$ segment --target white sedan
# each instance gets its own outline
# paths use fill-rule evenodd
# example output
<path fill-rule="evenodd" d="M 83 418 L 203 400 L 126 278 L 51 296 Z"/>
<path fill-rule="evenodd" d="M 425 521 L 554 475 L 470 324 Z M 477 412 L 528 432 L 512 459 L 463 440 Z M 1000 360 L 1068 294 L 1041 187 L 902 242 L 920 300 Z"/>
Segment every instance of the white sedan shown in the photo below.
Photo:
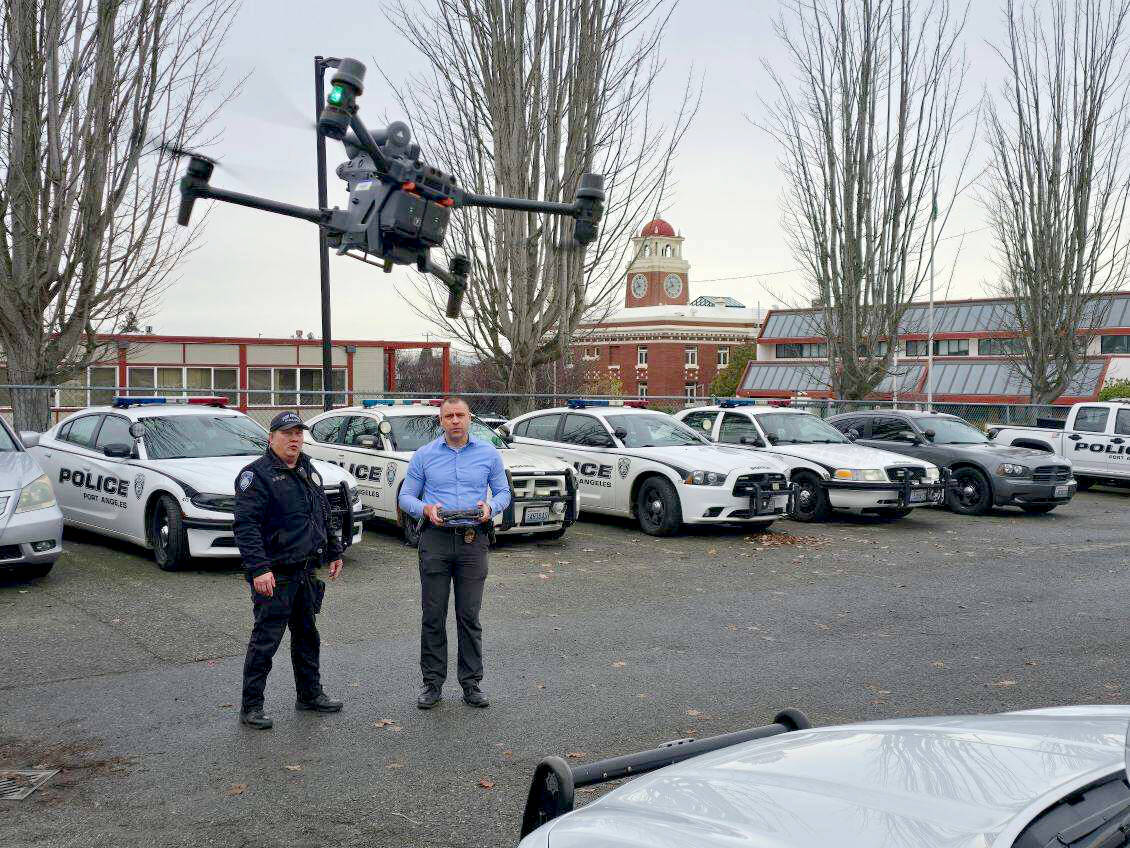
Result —
<path fill-rule="evenodd" d="M 111 406 L 91 407 L 72 414 L 38 437 L 31 450 L 49 476 L 66 524 L 126 540 L 153 550 L 158 565 L 165 570 L 178 570 L 192 557 L 239 557 L 233 534 L 235 480 L 242 469 L 265 451 L 268 435 L 264 428 L 245 414 L 226 408 L 224 398 L 120 397 Z M 355 478 L 331 463 L 315 462 L 330 504 L 337 531 L 347 521 L 352 531 L 341 541 L 347 546 L 360 540 L 367 511 L 359 507 Z"/>

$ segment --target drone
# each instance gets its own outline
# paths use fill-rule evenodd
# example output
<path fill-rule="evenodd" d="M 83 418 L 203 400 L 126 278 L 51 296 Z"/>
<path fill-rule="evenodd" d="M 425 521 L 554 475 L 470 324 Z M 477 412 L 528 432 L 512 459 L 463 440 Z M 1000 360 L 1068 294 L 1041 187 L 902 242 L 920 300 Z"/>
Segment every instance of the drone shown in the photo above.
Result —
<path fill-rule="evenodd" d="M 324 230 L 328 244 L 342 254 L 366 260 L 374 256 L 387 274 L 394 265 L 415 265 L 419 272 L 436 276 L 448 287 L 447 318 L 458 318 L 471 267 L 470 258 L 456 253 L 445 270 L 430 259 L 430 250 L 443 244 L 452 209 L 478 207 L 562 215 L 575 219 L 573 237 L 583 248 L 596 239 L 604 206 L 603 175 L 583 173 L 573 203 L 551 202 L 474 193 L 459 186 L 454 176 L 424 162 L 406 124 L 397 120 L 384 129 L 370 132 L 358 116 L 357 98 L 362 94 L 366 66 L 356 59 L 344 58 L 339 62 L 318 121 L 318 130 L 327 137 L 342 142 L 349 157 L 335 172 L 347 185 L 350 201 L 345 209 L 306 208 L 209 185 L 216 161 L 202 154 L 172 149 L 189 157 L 189 165 L 179 184 L 181 196 L 177 224 L 188 226 L 196 199 L 216 200 L 310 221 Z"/>

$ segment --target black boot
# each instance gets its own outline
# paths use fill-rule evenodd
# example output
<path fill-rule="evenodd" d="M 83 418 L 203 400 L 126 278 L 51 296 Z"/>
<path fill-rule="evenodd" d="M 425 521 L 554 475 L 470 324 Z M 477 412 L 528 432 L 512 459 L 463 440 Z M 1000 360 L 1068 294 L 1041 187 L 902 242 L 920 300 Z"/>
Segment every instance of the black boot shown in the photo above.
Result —
<path fill-rule="evenodd" d="M 417 707 L 424 710 L 431 709 L 441 700 L 441 692 L 440 688 L 432 684 L 424 684 L 418 697 L 417 702 Z"/>
<path fill-rule="evenodd" d="M 341 711 L 344 702 L 332 700 L 322 692 L 317 695 L 314 699 L 309 701 L 298 698 L 295 704 L 296 710 L 314 711 L 324 713 L 329 713 Z"/>
<path fill-rule="evenodd" d="M 472 684 L 464 688 L 464 692 L 463 701 L 468 705 L 479 708 L 485 708 L 489 706 L 489 701 L 477 684 Z"/>
<path fill-rule="evenodd" d="M 242 724 L 261 730 L 271 729 L 273 726 L 273 720 L 265 716 L 261 708 L 240 713 L 240 720 Z"/>

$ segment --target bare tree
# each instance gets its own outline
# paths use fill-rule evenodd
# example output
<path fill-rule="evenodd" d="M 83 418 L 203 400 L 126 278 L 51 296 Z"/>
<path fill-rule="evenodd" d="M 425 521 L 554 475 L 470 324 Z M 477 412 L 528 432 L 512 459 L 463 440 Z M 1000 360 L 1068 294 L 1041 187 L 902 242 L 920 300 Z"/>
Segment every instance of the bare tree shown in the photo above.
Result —
<path fill-rule="evenodd" d="M 966 15 L 955 15 L 946 0 L 921 5 L 907 0 L 789 0 L 774 27 L 791 61 L 789 74 L 765 64 L 778 94 L 761 126 L 781 145 L 781 165 L 786 181 L 783 223 L 794 253 L 806 273 L 814 306 L 812 335 L 826 339 L 830 388 L 838 398 L 864 398 L 892 371 L 893 341 L 908 305 L 927 279 L 931 249 L 944 229 L 945 214 L 929 227 L 935 197 L 933 174 L 942 173 L 959 126 L 971 114 L 960 107 L 967 66 L 959 42 Z M 964 158 L 951 179 L 956 194 Z"/>
<path fill-rule="evenodd" d="M 211 116 L 203 110 L 217 83 L 216 52 L 227 31 L 235 0 L 5 0 L 0 25 L 0 55 L 3 65 L 0 95 L 0 333 L 10 382 L 25 385 L 56 385 L 81 370 L 98 354 L 95 332 L 115 331 L 126 321 L 144 316 L 191 240 L 173 232 L 169 214 L 176 175 L 175 157 L 156 149 L 153 138 L 182 145 L 199 141 L 199 131 Z M 17 428 L 44 429 L 50 422 L 48 390 L 13 390 L 13 411 Z"/>
<path fill-rule="evenodd" d="M 1004 10 L 1009 40 L 998 52 L 1007 67 L 998 101 L 989 103 L 988 120 L 991 161 L 984 199 L 996 240 L 1001 292 L 1012 300 L 1011 322 L 1018 338 L 1010 358 L 1014 371 L 1030 384 L 1032 402 L 1051 403 L 1069 388 L 1085 364 L 1086 348 L 1105 315 L 1110 301 L 1101 296 L 1125 283 L 1129 246 L 1123 229 L 1130 181 L 1125 145 L 1130 129 L 1127 33 L 1130 1 L 1079 0 L 1070 4 L 1052 0 L 1047 19 L 1040 16 L 1037 4 L 1005 0 Z"/>
<path fill-rule="evenodd" d="M 391 17 L 408 41 L 418 47 L 431 66 L 430 76 L 410 80 L 399 96 L 439 166 L 449 168 L 462 183 L 476 191 L 570 202 L 583 172 L 603 173 L 608 200 L 599 238 L 584 253 L 571 241 L 572 222 L 550 216 L 471 209 L 454 216 L 448 250 L 472 257 L 473 279 L 461 321 L 442 318 L 446 291 L 420 280 L 425 306 L 420 313 L 496 367 L 509 393 L 533 393 L 541 365 L 564 358 L 576 324 L 609 308 L 620 281 L 631 232 L 661 209 L 669 189 L 668 175 L 671 158 L 697 108 L 698 96 L 688 83 L 681 100 L 669 105 L 670 124 L 656 123 L 654 98 L 663 34 L 677 0 L 437 0 L 434 11 L 407 0 L 398 0 Z"/>

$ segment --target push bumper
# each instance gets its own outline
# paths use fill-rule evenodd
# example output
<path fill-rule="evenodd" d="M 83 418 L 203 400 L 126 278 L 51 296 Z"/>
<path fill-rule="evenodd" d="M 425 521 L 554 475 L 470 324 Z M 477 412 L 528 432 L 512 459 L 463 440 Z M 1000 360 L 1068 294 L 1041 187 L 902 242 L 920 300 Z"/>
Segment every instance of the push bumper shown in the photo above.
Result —
<path fill-rule="evenodd" d="M 1030 480 L 998 478 L 993 479 L 994 505 L 998 506 L 1015 505 L 1013 506 L 1063 504 L 1069 502 L 1075 494 L 1077 485 L 1073 478 L 1066 482 L 1052 483 L 1037 483 Z"/>
<path fill-rule="evenodd" d="M 512 496 L 511 501 L 501 515 L 501 521 L 497 528 L 499 533 L 515 532 L 520 533 L 553 531 L 563 526 L 568 527 L 577 520 L 578 510 L 578 495 L 575 479 L 572 475 L 566 475 L 565 480 L 566 491 L 564 495 L 524 496 Z M 529 513 L 542 509 L 548 510 L 548 518 L 533 520 Z M 511 481 L 511 493 L 515 489 Z M 511 473 L 507 472 L 508 481 Z"/>
<path fill-rule="evenodd" d="M 187 533 L 191 556 L 205 558 L 239 557 L 239 552 L 234 539 L 234 522 L 232 517 L 220 518 L 185 516 L 182 521 Z M 351 511 L 352 532 L 345 547 L 358 543 L 363 535 L 363 522 L 374 518 L 375 514 L 371 507 L 356 504 Z M 332 507 L 330 515 L 335 527 L 339 526 L 344 519 L 346 511 Z"/>
<path fill-rule="evenodd" d="M 793 489 L 788 483 L 781 484 L 782 488 L 776 490 L 754 483 L 749 494 L 734 495 L 724 487 L 683 485 L 679 487 L 682 503 L 683 523 L 692 524 L 763 523 L 787 516 L 792 505 Z"/>
<path fill-rule="evenodd" d="M 837 480 L 825 480 L 822 485 L 827 489 L 832 507 L 858 509 L 881 508 L 893 508 L 900 509 L 939 504 L 943 502 L 949 479 L 943 479 L 936 482 L 916 482 L 909 480 L 900 483 L 886 482 L 868 482 Z"/>
<path fill-rule="evenodd" d="M 58 506 L 12 515 L 0 531 L 0 569 L 17 568 L 21 566 L 53 563 L 62 552 L 63 516 Z M 15 509 L 13 504 L 8 509 Z"/>

